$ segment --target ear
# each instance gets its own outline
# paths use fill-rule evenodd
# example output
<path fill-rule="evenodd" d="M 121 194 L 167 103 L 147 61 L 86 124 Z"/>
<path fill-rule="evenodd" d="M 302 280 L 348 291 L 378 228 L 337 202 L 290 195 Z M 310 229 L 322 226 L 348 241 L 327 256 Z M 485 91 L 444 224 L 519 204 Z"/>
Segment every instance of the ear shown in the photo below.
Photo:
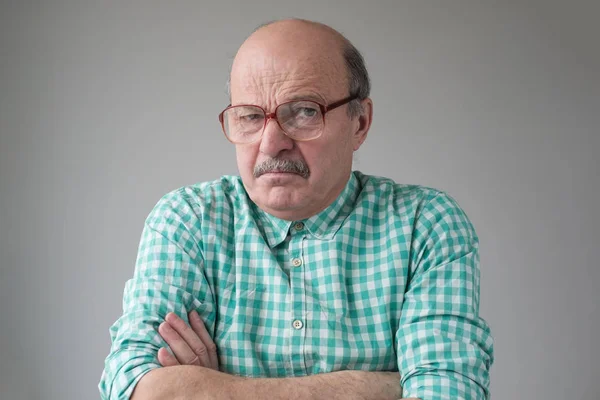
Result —
<path fill-rule="evenodd" d="M 354 151 L 358 150 L 366 139 L 369 130 L 372 122 L 373 110 L 373 103 L 371 98 L 367 98 L 363 100 L 362 99 L 361 104 L 363 108 L 363 113 L 358 118 L 358 126 L 356 131 L 353 135 L 353 147 Z"/>

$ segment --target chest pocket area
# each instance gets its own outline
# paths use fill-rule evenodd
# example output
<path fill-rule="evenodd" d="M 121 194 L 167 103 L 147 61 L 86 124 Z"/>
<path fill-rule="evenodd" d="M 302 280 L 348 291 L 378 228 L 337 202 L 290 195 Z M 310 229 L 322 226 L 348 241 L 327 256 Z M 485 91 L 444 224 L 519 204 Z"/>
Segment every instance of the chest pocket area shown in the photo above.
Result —
<path fill-rule="evenodd" d="M 219 346 L 228 340 L 232 331 L 237 332 L 238 336 L 243 334 L 247 329 L 237 325 L 252 323 L 252 319 L 258 316 L 261 310 L 266 288 L 264 286 L 258 285 L 250 290 L 239 290 L 234 286 L 223 291 L 217 299 L 217 315 L 215 327 L 215 343 Z"/>

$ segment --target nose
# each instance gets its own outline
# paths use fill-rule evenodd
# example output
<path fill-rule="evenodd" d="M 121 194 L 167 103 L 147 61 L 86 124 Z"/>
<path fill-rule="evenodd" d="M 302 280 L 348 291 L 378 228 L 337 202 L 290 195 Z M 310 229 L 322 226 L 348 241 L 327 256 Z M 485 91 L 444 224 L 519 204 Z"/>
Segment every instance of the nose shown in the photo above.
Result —
<path fill-rule="evenodd" d="M 267 114 L 266 124 L 261 138 L 260 147 L 260 152 L 268 156 L 273 158 L 279 155 L 282 151 L 291 150 L 294 146 L 294 141 L 283 132 L 274 114 Z"/>

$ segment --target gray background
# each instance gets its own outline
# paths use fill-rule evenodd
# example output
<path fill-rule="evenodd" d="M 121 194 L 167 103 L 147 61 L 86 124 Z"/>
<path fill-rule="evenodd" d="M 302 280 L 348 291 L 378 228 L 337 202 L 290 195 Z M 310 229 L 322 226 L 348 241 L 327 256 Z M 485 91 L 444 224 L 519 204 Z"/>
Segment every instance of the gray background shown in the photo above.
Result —
<path fill-rule="evenodd" d="M 98 399 L 97 385 L 109 347 L 108 327 L 120 315 L 123 284 L 131 275 L 144 218 L 161 195 L 180 186 L 235 173 L 234 150 L 221 134 L 216 115 L 227 103 L 224 84 L 234 52 L 253 27 L 276 18 L 293 16 L 321 20 L 346 34 L 364 54 L 373 80 L 374 122 L 368 140 L 356 157 L 357 170 L 440 188 L 457 198 L 472 220 L 481 238 L 481 314 L 490 322 L 496 341 L 496 361 L 491 372 L 494 399 L 600 399 L 599 237 L 600 65 L 600 8 L 597 1 L 544 2 L 416 1 L 302 1 L 203 2 L 129 1 L 2 1 L 0 8 L 0 399 Z"/>

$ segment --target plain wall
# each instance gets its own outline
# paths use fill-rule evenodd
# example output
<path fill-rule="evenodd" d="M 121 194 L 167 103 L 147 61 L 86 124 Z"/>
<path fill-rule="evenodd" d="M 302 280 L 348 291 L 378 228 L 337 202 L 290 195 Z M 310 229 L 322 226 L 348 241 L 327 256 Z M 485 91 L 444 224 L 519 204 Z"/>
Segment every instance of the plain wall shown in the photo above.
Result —
<path fill-rule="evenodd" d="M 124 282 L 131 276 L 144 219 L 161 195 L 178 187 L 237 173 L 234 150 L 221 133 L 216 116 L 228 103 L 224 85 L 235 50 L 257 25 L 280 17 L 302 17 L 324 22 L 343 32 L 363 53 L 373 80 L 374 121 L 369 137 L 357 156 L 355 168 L 367 173 L 444 189 L 459 201 L 474 223 L 481 240 L 481 315 L 490 323 L 495 339 L 496 361 L 492 368 L 492 393 L 494 399 L 600 399 L 600 261 L 600 168 L 597 154 L 600 150 L 600 2 L 506 1 L 259 1 L 2 1 L 0 9 L 0 399 L 98 399 L 97 386 L 110 345 L 108 328 L 120 315 Z"/>

